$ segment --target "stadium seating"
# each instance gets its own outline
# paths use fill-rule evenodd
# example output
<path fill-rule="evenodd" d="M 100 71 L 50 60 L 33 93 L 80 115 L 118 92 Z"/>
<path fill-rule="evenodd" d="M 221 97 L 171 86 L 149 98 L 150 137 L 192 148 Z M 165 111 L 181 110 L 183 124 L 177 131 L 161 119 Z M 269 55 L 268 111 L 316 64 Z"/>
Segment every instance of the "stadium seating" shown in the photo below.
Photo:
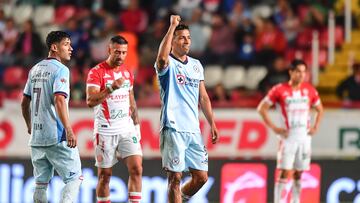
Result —
<path fill-rule="evenodd" d="M 23 24 L 26 20 L 31 19 L 31 16 L 33 12 L 33 7 L 30 5 L 26 4 L 22 4 L 22 5 L 17 6 L 12 13 L 12 17 L 13 17 L 16 24 Z"/>
<path fill-rule="evenodd" d="M 264 66 L 250 66 L 246 73 L 245 82 L 244 86 L 249 90 L 256 90 L 261 80 L 266 76 L 267 72 L 267 68 Z"/>
<path fill-rule="evenodd" d="M 239 65 L 230 65 L 232 66 L 228 66 L 225 70 L 224 77 L 222 78 L 224 86 L 225 89 L 230 90 L 236 88 L 243 87 L 245 83 L 246 72 L 244 67 Z"/>
<path fill-rule="evenodd" d="M 45 5 L 44 6 L 40 6 L 36 7 L 34 12 L 33 19 L 34 23 L 36 26 L 40 26 L 47 25 L 53 22 L 54 21 L 55 11 L 53 6 L 49 6 Z"/>
<path fill-rule="evenodd" d="M 218 84 L 222 82 L 223 76 L 223 68 L 219 65 L 209 65 L 205 67 L 204 70 L 205 83 L 206 87 L 211 88 Z"/>
<path fill-rule="evenodd" d="M 24 68 L 19 66 L 13 66 L 5 69 L 3 77 L 3 83 L 6 89 L 7 88 L 14 88 L 23 87 L 26 81 L 26 72 Z"/>

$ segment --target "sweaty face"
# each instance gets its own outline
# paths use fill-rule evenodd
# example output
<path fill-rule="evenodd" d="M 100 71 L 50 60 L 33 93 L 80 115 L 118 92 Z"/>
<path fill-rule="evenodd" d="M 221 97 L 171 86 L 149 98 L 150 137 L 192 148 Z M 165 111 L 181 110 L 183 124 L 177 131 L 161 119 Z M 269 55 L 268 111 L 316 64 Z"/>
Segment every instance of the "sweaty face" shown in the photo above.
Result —
<path fill-rule="evenodd" d="M 109 45 L 109 52 L 110 62 L 114 65 L 119 66 L 123 64 L 127 55 L 128 47 L 128 45 L 126 44 L 120 44 L 114 43 Z"/>
<path fill-rule="evenodd" d="M 290 79 L 294 84 L 298 84 L 303 82 L 306 76 L 306 66 L 304 65 L 298 65 L 295 70 L 290 70 Z"/>
<path fill-rule="evenodd" d="M 71 56 L 73 48 L 71 46 L 71 40 L 68 38 L 64 38 L 64 39 L 59 42 L 61 43 L 57 43 L 55 44 L 57 48 L 56 50 L 56 54 L 57 54 L 61 61 L 69 61 L 71 58 Z"/>
<path fill-rule="evenodd" d="M 189 53 L 191 43 L 191 39 L 189 30 L 185 29 L 186 30 L 179 30 L 174 33 L 174 35 L 172 45 L 174 52 L 175 52 L 180 55 L 185 55 Z"/>

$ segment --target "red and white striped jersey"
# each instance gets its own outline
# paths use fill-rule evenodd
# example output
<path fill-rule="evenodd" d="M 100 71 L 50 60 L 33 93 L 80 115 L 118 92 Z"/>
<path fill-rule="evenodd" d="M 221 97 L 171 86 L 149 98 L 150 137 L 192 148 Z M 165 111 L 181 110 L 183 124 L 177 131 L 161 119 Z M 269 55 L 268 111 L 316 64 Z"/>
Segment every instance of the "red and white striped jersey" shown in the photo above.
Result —
<path fill-rule="evenodd" d="M 310 127 L 310 113 L 311 107 L 318 105 L 321 103 L 317 90 L 309 83 L 302 83 L 299 89 L 294 89 L 287 83 L 282 83 L 275 86 L 270 90 L 265 98 L 265 102 L 269 103 L 271 105 L 276 105 L 279 110 L 280 110 L 282 119 L 282 125 L 289 130 L 289 138 L 297 140 L 305 138 Z"/>
<path fill-rule="evenodd" d="M 98 133 L 104 135 L 113 135 L 133 131 L 134 126 L 131 118 L 130 105 L 130 91 L 133 87 L 133 83 L 134 79 L 132 73 L 123 65 L 121 65 L 117 72 L 104 61 L 93 68 L 89 71 L 87 79 L 87 86 L 92 86 L 99 87 L 100 91 L 104 90 L 107 86 L 112 84 L 114 80 L 123 77 L 126 79 L 120 88 L 114 91 L 100 104 L 94 107 L 95 118 L 94 123 L 94 133 Z"/>

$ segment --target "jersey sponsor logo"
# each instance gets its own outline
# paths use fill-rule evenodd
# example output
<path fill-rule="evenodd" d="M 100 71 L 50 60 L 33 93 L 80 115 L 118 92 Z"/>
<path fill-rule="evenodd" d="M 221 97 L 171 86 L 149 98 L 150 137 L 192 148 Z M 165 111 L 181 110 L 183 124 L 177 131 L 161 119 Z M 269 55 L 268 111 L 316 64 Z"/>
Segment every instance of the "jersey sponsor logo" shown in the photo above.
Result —
<path fill-rule="evenodd" d="M 109 74 L 105 73 L 104 78 L 111 78 L 111 76 Z"/>
<path fill-rule="evenodd" d="M 177 76 L 176 74 L 177 83 L 179 84 L 184 85 L 186 80 L 184 75 L 178 74 Z"/>

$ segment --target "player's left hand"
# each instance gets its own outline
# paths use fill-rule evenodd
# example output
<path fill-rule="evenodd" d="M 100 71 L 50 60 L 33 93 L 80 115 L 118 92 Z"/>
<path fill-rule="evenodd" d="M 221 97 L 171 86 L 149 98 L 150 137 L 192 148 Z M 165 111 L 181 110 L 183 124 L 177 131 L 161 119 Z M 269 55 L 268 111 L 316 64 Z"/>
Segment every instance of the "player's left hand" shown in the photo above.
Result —
<path fill-rule="evenodd" d="M 312 136 L 316 133 L 317 129 L 316 127 L 311 127 L 308 132 L 308 134 Z"/>
<path fill-rule="evenodd" d="M 211 130 L 211 134 L 212 144 L 216 144 L 219 140 L 219 134 L 217 129 L 215 125 L 216 124 L 212 125 Z"/>
<path fill-rule="evenodd" d="M 70 130 L 66 132 L 66 134 L 67 146 L 71 148 L 75 148 L 77 145 L 77 141 L 76 137 L 73 132 L 74 131 Z"/>

